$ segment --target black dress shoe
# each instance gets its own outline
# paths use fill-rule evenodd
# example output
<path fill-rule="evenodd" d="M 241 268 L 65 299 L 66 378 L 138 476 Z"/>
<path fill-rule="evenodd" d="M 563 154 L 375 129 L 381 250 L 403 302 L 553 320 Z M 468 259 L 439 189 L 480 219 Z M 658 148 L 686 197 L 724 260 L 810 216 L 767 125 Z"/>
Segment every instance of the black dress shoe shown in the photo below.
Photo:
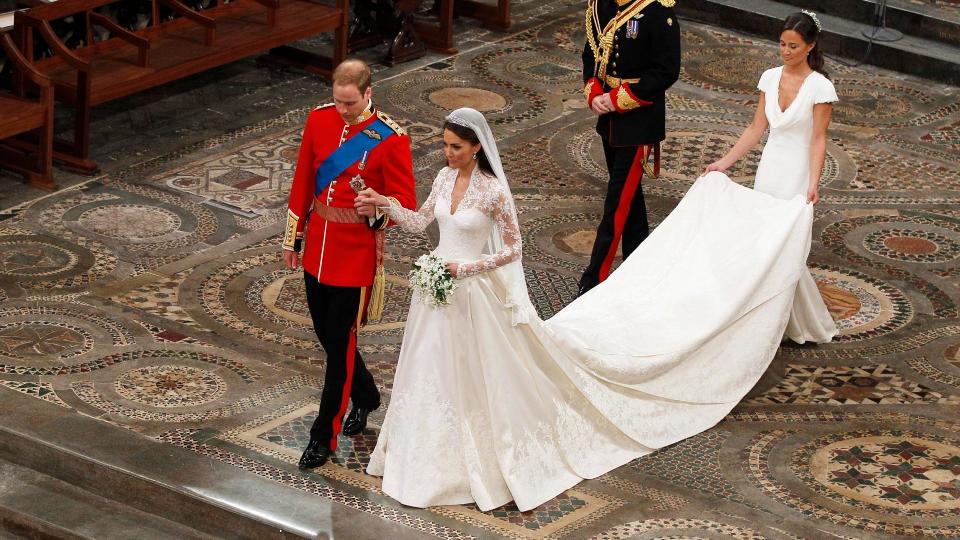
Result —
<path fill-rule="evenodd" d="M 577 297 L 578 298 L 584 295 L 588 292 L 593 288 L 596 286 L 594 285 L 581 285 L 578 290 Z"/>
<path fill-rule="evenodd" d="M 308 444 L 301 457 L 298 464 L 298 468 L 302 470 L 306 470 L 322 466 L 330 458 L 331 450 L 316 440 L 311 440 Z"/>
<path fill-rule="evenodd" d="M 366 428 L 368 415 L 376 408 L 353 407 L 344 424 L 342 431 L 344 435 L 351 436 L 358 435 Z"/>

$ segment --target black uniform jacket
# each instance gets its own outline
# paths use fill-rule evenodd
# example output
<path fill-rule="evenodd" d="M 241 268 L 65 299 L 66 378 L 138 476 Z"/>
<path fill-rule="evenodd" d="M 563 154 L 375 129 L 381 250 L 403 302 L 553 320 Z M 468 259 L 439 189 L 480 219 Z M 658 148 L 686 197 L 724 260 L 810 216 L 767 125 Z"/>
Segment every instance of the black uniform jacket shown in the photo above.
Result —
<path fill-rule="evenodd" d="M 589 0 L 599 19 L 601 29 L 620 13 L 644 6 L 617 28 L 606 51 L 601 50 L 597 58 L 588 38 L 583 51 L 583 68 L 584 92 L 589 105 L 593 98 L 604 92 L 610 95 L 618 111 L 598 117 L 597 132 L 613 146 L 633 146 L 656 143 L 665 139 L 665 92 L 679 77 L 681 53 L 679 25 L 673 7 L 675 0 Z M 593 33 L 595 44 L 600 44 L 602 37 L 597 35 L 592 17 L 587 17 L 586 30 Z"/>

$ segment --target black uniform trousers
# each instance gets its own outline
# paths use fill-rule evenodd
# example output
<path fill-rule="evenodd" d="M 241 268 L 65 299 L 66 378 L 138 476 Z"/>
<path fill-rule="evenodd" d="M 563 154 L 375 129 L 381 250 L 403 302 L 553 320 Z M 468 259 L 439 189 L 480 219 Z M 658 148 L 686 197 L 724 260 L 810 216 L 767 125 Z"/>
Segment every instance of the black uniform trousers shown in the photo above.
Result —
<path fill-rule="evenodd" d="M 609 173 L 609 181 L 604 206 L 603 215 L 598 227 L 590 261 L 579 283 L 581 295 L 608 277 L 617 249 L 622 240 L 622 250 L 624 259 L 630 255 L 649 234 L 649 228 L 645 203 L 642 191 L 641 182 L 643 174 L 643 156 L 644 146 L 612 146 L 606 138 L 601 137 L 607 166 Z M 631 198 L 621 200 L 625 196 Z"/>
<path fill-rule="evenodd" d="M 372 376 L 366 367 L 356 346 L 356 325 L 364 290 L 370 288 L 332 286 L 319 283 L 311 274 L 304 272 L 307 301 L 315 332 L 327 356 L 325 375 L 318 415 L 310 431 L 311 440 L 317 440 L 332 450 L 336 450 L 336 443 L 347 407 L 347 395 L 353 402 L 354 406 L 374 409 L 380 406 L 380 395 Z"/>

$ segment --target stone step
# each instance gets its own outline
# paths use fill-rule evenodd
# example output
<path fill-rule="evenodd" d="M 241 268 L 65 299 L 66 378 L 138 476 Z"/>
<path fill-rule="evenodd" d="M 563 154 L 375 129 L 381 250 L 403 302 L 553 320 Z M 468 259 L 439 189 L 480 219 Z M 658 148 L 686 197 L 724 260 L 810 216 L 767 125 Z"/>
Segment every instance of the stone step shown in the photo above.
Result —
<path fill-rule="evenodd" d="M 920 5 L 904 0 L 888 1 L 885 17 L 885 26 L 899 31 L 905 34 L 925 39 L 947 43 L 960 46 L 960 18 L 926 4 Z M 856 22 L 866 27 L 873 25 L 878 2 L 874 0 L 845 0 L 839 2 L 835 0 L 794 0 L 789 3 L 799 9 L 805 9 L 813 11 L 820 15 L 830 15 Z"/>
<path fill-rule="evenodd" d="M 824 28 L 819 41 L 826 54 L 872 65 L 953 85 L 960 85 L 960 46 L 941 41 L 907 34 L 901 40 L 892 42 L 870 41 L 863 33 L 863 29 L 868 26 L 868 22 L 825 13 L 818 16 Z M 676 10 L 683 17 L 753 34 L 770 39 L 772 43 L 778 37 L 784 17 L 798 10 L 797 1 L 790 4 L 768 0 L 686 0 L 677 3 Z M 850 0 L 851 4 L 862 0 Z"/>
<path fill-rule="evenodd" d="M 0 460 L 0 527 L 12 537 L 27 538 L 122 540 L 132 538 L 147 540 L 206 540 L 215 538 L 188 527 L 94 494 L 62 481 L 32 470 Z"/>
<path fill-rule="evenodd" d="M 129 508 L 130 515 L 137 511 L 154 516 L 156 523 L 171 522 L 194 534 L 236 539 L 330 538 L 333 530 L 331 504 L 308 494 L 204 456 L 166 444 L 79 413 L 0 388 L 0 459 L 10 465 L 50 479 L 46 485 L 69 486 L 87 494 L 78 505 L 97 497 Z M 21 506 L 8 505 L 10 518 L 0 514 L 0 522 L 26 520 L 39 532 L 43 526 L 64 526 L 47 515 L 47 501 L 41 496 L 19 498 Z M 72 538 L 55 535 L 37 537 Z M 27 473 L 12 468 L 25 478 Z M 143 538 L 137 534 L 126 538 Z"/>

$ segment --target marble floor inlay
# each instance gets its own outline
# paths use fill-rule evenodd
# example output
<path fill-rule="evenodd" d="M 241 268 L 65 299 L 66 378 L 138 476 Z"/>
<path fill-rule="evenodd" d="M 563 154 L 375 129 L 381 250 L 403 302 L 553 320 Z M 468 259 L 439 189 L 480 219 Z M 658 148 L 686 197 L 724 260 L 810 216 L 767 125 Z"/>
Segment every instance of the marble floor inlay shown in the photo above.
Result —
<path fill-rule="evenodd" d="M 382 520 L 414 537 L 550 539 L 705 538 L 770 539 L 952 538 L 960 536 L 960 109 L 960 89 L 828 58 L 827 66 L 841 99 L 834 110 L 808 265 L 841 334 L 822 347 L 784 344 L 759 383 L 719 426 L 583 483 L 528 513 L 509 505 L 484 513 L 472 504 L 414 510 L 383 495 L 379 480 L 364 473 L 387 407 L 372 412 L 368 429 L 356 438 L 343 437 L 331 463 L 310 473 L 295 467 L 317 409 L 325 360 L 310 323 L 300 274 L 284 268 L 278 247 L 304 119 L 312 107 L 329 100 L 330 87 L 316 76 L 248 61 L 182 83 L 171 92 L 130 98 L 95 109 L 95 155 L 106 174 L 15 207 L 0 222 L 0 392 L 64 413 L 85 415 L 292 488 L 335 506 Z M 606 181 L 603 151 L 579 88 L 584 4 L 577 0 L 516 0 L 513 31 L 498 34 L 458 18 L 459 53 L 392 68 L 375 63 L 374 100 L 411 134 L 418 193 L 423 199 L 442 163 L 440 124 L 446 111 L 466 104 L 483 110 L 491 121 L 517 201 L 530 297 L 545 318 L 574 300 L 602 207 Z M 780 64 L 776 42 L 682 19 L 683 71 L 668 95 L 668 130 L 661 176 L 642 183 L 653 227 L 667 216 L 707 163 L 721 156 L 750 122 L 757 103 L 756 82 L 764 69 Z M 387 233 L 387 306 L 382 320 L 360 332 L 360 348 L 388 406 L 410 295 L 405 279 L 412 261 L 437 243 L 435 227 L 422 234 Z M 759 146 L 729 171 L 734 181 L 752 187 Z M 951 2 L 899 0 L 950 14 Z"/>

